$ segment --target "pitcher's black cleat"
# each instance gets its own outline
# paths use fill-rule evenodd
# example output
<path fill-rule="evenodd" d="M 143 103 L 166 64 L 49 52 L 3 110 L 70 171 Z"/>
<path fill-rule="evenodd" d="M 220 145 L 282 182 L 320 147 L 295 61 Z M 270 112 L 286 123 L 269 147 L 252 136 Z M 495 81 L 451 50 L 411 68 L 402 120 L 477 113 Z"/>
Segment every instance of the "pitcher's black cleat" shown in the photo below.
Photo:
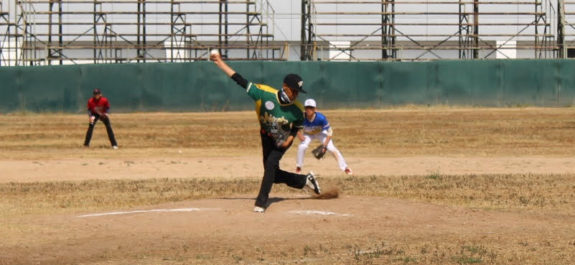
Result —
<path fill-rule="evenodd" d="M 310 171 L 307 175 L 306 178 L 306 187 L 313 191 L 314 192 L 319 195 L 321 193 L 319 185 L 315 177 L 313 172 Z"/>

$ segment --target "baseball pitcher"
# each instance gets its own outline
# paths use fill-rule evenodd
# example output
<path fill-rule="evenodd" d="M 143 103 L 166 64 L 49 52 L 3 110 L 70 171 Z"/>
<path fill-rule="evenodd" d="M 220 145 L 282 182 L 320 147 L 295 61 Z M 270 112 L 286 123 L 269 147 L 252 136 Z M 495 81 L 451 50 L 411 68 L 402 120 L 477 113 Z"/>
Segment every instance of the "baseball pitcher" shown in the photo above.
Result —
<path fill-rule="evenodd" d="M 224 62 L 217 51 L 213 51 L 209 57 L 222 71 L 239 85 L 246 90 L 247 94 L 254 100 L 256 113 L 260 124 L 260 134 L 263 152 L 264 174 L 253 212 L 263 213 L 267 207 L 269 194 L 274 183 L 284 183 L 291 187 L 301 189 L 307 187 L 317 194 L 320 194 L 320 187 L 312 171 L 306 175 L 288 172 L 280 169 L 279 162 L 288 148 L 292 145 L 294 139 L 301 128 L 304 120 L 303 107 L 296 99 L 299 93 L 305 93 L 301 77 L 295 74 L 287 74 L 283 81 L 282 89 L 278 90 L 266 85 L 249 82 Z"/>

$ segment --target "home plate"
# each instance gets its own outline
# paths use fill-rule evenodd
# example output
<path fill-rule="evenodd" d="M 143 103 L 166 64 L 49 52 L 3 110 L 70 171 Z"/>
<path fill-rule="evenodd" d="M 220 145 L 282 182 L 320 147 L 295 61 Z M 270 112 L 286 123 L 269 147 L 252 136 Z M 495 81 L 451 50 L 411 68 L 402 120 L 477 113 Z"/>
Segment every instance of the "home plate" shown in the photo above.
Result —
<path fill-rule="evenodd" d="M 143 210 L 125 211 L 109 212 L 103 213 L 87 214 L 78 216 L 76 216 L 80 218 L 93 217 L 105 216 L 114 215 L 123 215 L 139 213 L 146 213 L 167 212 L 187 212 L 208 211 L 212 211 L 221 210 L 217 208 L 177 208 L 175 209 L 159 209 Z"/>
<path fill-rule="evenodd" d="M 297 214 L 302 215 L 316 215 L 331 216 L 329 215 L 338 216 L 351 216 L 351 214 L 342 214 L 329 211 L 325 211 L 309 210 L 295 210 L 293 211 L 289 211 L 289 213 Z"/>

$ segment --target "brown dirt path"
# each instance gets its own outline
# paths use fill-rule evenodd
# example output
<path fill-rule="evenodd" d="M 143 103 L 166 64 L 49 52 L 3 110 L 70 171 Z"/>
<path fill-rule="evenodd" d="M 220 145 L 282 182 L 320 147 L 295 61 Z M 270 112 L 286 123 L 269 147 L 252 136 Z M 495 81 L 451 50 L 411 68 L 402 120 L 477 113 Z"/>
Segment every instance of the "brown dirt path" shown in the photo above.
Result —
<path fill-rule="evenodd" d="M 258 156 L 212 157 L 192 157 L 183 155 L 179 157 L 106 159 L 102 158 L 11 160 L 0 160 L 0 167 L 2 171 L 0 182 L 78 181 L 90 179 L 136 179 L 159 178 L 259 178 L 263 173 Z M 416 175 L 447 174 L 451 175 L 474 174 L 509 174 L 522 173 L 545 174 L 560 174 L 575 173 L 575 157 L 555 157 L 533 156 L 511 157 L 507 156 L 493 157 L 473 157 L 457 156 L 447 157 L 425 156 L 397 157 L 348 156 L 346 160 L 356 175 L 366 176 L 371 175 Z M 312 170 L 320 175 L 331 176 L 344 174 L 339 169 L 335 160 L 329 157 L 319 162 L 308 155 L 304 170 Z M 281 166 L 289 171 L 295 169 L 295 155 L 289 153 L 282 161 Z"/>

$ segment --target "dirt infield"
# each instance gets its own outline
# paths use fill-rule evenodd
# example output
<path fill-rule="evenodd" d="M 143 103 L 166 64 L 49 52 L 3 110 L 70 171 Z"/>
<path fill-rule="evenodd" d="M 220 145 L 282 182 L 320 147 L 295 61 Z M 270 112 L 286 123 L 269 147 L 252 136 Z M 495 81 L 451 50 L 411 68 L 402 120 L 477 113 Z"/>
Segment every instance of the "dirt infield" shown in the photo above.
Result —
<path fill-rule="evenodd" d="M 90 179 L 136 179 L 159 178 L 230 178 L 234 179 L 249 178 L 258 178 L 263 174 L 263 170 L 258 163 L 260 156 L 239 156 L 230 158 L 198 157 L 183 157 L 112 159 L 104 158 L 98 159 L 92 158 L 88 159 L 8 160 L 0 161 L 0 166 L 3 172 L 0 182 L 34 182 L 57 181 L 78 181 Z M 446 157 L 424 156 L 402 157 L 365 157 L 359 156 L 348 156 L 348 163 L 353 166 L 354 173 L 364 176 L 375 175 L 419 176 L 437 174 L 457 175 L 468 174 L 524 174 L 528 173 L 537 174 L 575 174 L 575 159 L 571 157 L 554 157 L 534 156 L 512 157 L 507 156 L 495 157 L 464 157 L 458 156 Z M 334 159 L 330 158 L 320 161 L 314 161 L 310 155 L 306 166 L 321 175 L 331 176 L 336 175 L 343 175 Z M 295 154 L 290 153 L 282 160 L 282 168 L 290 169 L 295 167 Z"/>
<path fill-rule="evenodd" d="M 565 233 L 573 235 L 572 218 L 525 213 L 497 212 L 412 202 L 386 198 L 346 197 L 335 200 L 309 200 L 293 194 L 276 194 L 275 201 L 266 213 L 260 215 L 249 212 L 254 200 L 251 196 L 190 201 L 172 204 L 158 205 L 152 209 L 182 209 L 193 208 L 199 210 L 186 212 L 146 212 L 86 217 L 79 215 L 45 215 L 23 218 L 20 225 L 29 229 L 22 231 L 18 237 L 3 243 L 2 249 L 4 264 L 252 264 L 347 264 L 351 263 L 384 264 L 392 263 L 439 264 L 495 263 L 504 264 L 545 264 L 549 260 L 560 261 L 552 264 L 569 264 L 573 246 L 566 239 Z M 535 252 L 548 254 L 526 260 L 521 257 L 526 253 Z"/>
<path fill-rule="evenodd" d="M 575 125 L 575 109 L 530 109 L 403 108 L 388 110 L 337 110 L 325 111 L 335 130 L 335 143 L 344 154 L 356 176 L 348 177 L 338 169 L 334 159 L 314 160 L 307 155 L 305 170 L 315 170 L 324 189 L 336 188 L 342 191 L 337 199 L 319 200 L 304 192 L 277 186 L 271 191 L 272 203 L 264 215 L 251 212 L 262 172 L 257 125 L 253 112 L 210 113 L 142 113 L 113 115 L 112 121 L 120 146 L 119 150 L 109 149 L 102 124 L 97 125 L 92 148 L 81 147 L 86 117 L 79 115 L 51 114 L 0 115 L 0 191 L 3 195 L 0 199 L 0 264 L 571 264 L 575 257 L 575 151 L 573 132 Z M 295 165 L 295 147 L 282 160 L 282 168 L 291 169 Z"/>

